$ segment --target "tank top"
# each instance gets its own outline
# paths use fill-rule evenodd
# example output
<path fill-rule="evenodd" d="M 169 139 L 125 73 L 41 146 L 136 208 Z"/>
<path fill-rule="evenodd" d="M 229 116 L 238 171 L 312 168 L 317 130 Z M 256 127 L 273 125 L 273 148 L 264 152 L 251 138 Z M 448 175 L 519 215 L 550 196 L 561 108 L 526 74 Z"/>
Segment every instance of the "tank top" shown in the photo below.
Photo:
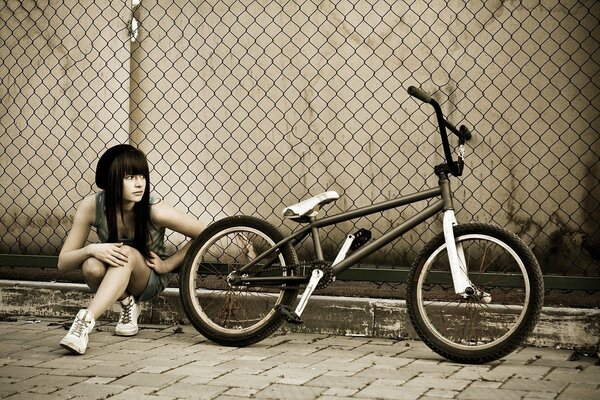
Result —
<path fill-rule="evenodd" d="M 105 192 L 102 191 L 95 194 L 96 212 L 94 225 L 99 241 L 105 243 L 108 241 L 108 232 L 106 212 Z M 165 234 L 165 227 L 157 227 L 151 220 L 148 223 L 149 243 L 150 241 L 148 248 L 159 256 L 163 260 L 169 256 L 166 251 L 166 247 L 164 242 Z M 123 244 L 133 246 L 133 239 L 119 238 L 118 242 L 123 242 Z M 150 197 L 150 208 L 159 201 L 151 194 Z M 166 285 L 168 278 L 168 274 L 159 275 L 161 281 Z"/>

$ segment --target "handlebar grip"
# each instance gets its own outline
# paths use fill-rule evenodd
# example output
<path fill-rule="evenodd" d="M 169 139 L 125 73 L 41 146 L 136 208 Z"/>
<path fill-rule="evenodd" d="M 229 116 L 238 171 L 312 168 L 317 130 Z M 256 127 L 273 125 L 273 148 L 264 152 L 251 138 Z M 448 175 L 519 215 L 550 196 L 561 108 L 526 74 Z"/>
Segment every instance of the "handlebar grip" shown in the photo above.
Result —
<path fill-rule="evenodd" d="M 464 138 L 467 141 L 471 140 L 472 136 L 471 132 L 470 131 L 466 126 L 462 125 L 460 127 L 460 132 L 461 134 Z"/>
<path fill-rule="evenodd" d="M 421 89 L 414 86 L 410 86 L 407 91 L 408 91 L 408 94 L 426 103 L 431 103 L 432 99 L 430 95 Z"/>

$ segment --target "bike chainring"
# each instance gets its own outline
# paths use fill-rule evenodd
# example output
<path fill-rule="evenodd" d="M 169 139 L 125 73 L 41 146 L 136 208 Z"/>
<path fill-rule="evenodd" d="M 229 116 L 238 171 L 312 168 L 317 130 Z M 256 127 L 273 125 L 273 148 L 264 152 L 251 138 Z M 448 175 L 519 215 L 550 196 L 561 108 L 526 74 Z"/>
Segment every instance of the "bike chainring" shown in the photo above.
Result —
<path fill-rule="evenodd" d="M 333 273 L 332 266 L 330 262 L 322 261 L 313 261 L 311 262 L 306 262 L 300 263 L 295 265 L 295 270 L 297 274 L 302 275 L 309 277 L 312 275 L 312 271 L 317 269 L 323 271 L 323 276 L 318 283 L 317 289 L 322 289 L 326 287 L 335 281 L 335 276 Z"/>

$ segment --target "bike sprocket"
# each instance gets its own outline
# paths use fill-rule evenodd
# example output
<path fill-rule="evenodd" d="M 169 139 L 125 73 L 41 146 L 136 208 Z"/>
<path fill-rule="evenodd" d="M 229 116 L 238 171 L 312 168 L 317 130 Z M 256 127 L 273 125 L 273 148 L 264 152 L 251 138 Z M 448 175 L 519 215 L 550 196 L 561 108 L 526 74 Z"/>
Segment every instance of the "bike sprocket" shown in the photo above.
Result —
<path fill-rule="evenodd" d="M 322 289 L 326 287 L 335 281 L 335 276 L 333 273 L 332 265 L 330 262 L 322 261 L 313 261 L 309 262 L 305 262 L 294 265 L 296 273 L 300 275 L 311 276 L 313 270 L 319 269 L 323 272 L 323 276 L 318 283 L 317 289 Z"/>

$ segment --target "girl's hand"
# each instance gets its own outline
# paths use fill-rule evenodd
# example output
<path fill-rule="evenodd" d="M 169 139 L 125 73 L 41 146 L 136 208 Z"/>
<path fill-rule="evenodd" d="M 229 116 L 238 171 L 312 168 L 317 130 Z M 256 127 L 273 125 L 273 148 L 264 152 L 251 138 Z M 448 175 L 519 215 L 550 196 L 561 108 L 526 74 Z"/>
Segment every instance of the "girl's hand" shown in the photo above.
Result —
<path fill-rule="evenodd" d="M 123 267 L 128 260 L 127 251 L 122 247 L 124 243 L 100 243 L 89 245 L 91 254 L 94 257 L 110 266 L 115 267 Z"/>
<path fill-rule="evenodd" d="M 151 257 L 146 259 L 146 263 L 148 267 L 152 269 L 158 274 L 163 274 L 169 272 L 165 263 L 157 254 L 151 251 L 150 250 Z"/>

